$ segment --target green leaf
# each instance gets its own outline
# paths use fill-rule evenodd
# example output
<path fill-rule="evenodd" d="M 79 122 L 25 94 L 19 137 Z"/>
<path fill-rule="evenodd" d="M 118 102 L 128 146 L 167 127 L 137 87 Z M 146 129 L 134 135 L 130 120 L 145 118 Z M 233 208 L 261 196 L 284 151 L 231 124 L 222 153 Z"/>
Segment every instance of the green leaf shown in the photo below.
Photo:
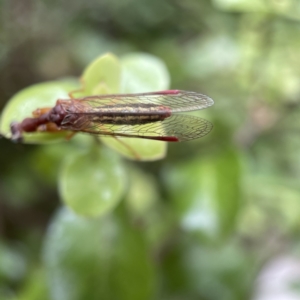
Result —
<path fill-rule="evenodd" d="M 201 159 L 194 160 L 169 168 L 165 175 L 167 185 L 183 228 L 187 230 L 197 230 L 212 238 L 219 238 L 230 233 L 234 228 L 236 217 L 241 199 L 240 177 L 241 173 L 238 153 L 230 148 L 226 149 L 217 156 L 210 158 L 206 157 Z"/>
<path fill-rule="evenodd" d="M 138 53 L 134 53 L 122 57 L 121 62 L 122 69 L 121 90 L 122 93 L 135 93 L 148 92 L 168 89 L 170 80 L 166 66 L 161 60 L 151 55 Z M 136 159 L 144 161 L 151 161 L 161 159 L 165 157 L 167 148 L 167 144 L 164 142 L 138 139 L 118 138 L 118 140 L 110 138 L 102 138 L 103 142 L 111 148 L 130 159 Z"/>
<path fill-rule="evenodd" d="M 60 176 L 59 185 L 60 194 L 64 202 L 73 210 L 79 214 L 89 216 L 97 216 L 105 214 L 112 210 L 120 201 L 124 193 L 126 183 L 123 178 L 126 178 L 125 171 L 118 157 L 106 149 L 95 147 L 91 151 L 87 152 L 71 154 L 64 162 Z"/>
<path fill-rule="evenodd" d="M 126 92 L 148 91 L 167 88 L 169 82 L 169 78 L 165 65 L 158 59 L 149 55 L 139 54 L 129 55 L 123 58 L 121 66 L 117 58 L 111 54 L 106 54 L 98 58 L 87 67 L 82 76 L 83 87 L 81 91 L 73 93 L 75 97 L 88 95 L 120 93 L 121 67 L 122 65 L 122 86 L 126 86 Z M 161 142 L 135 139 L 126 139 L 118 138 L 121 142 L 111 137 L 101 139 L 107 145 L 124 156 L 131 159 L 148 160 L 155 160 L 163 158 L 166 152 L 166 144 Z M 134 81 L 139 88 L 131 88 Z"/>
<path fill-rule="evenodd" d="M 2 113 L 0 123 L 0 133 L 9 138 L 11 137 L 10 130 L 10 126 L 11 122 L 19 122 L 28 117 L 32 117 L 32 112 L 38 108 L 53 107 L 58 99 L 65 98 L 69 98 L 68 92 L 75 89 L 78 86 L 76 81 L 57 81 L 53 82 L 50 82 L 33 85 L 17 93 L 7 104 Z M 62 140 L 68 133 L 66 132 L 52 133 L 33 132 L 35 133 L 24 133 L 24 143 L 44 143 Z"/>
<path fill-rule="evenodd" d="M 149 215 L 150 210 L 159 199 L 158 188 L 154 178 L 148 174 L 136 168 L 131 167 L 129 170 L 130 186 L 127 194 L 125 199 L 128 207 L 132 215 L 136 217 L 143 217 Z"/>
<path fill-rule="evenodd" d="M 121 91 L 123 93 L 138 93 L 154 91 L 164 90 L 169 88 L 170 82 L 170 77 L 167 69 L 163 61 L 154 56 L 148 54 L 140 53 L 134 53 L 123 56 L 121 59 L 122 70 Z"/>
<path fill-rule="evenodd" d="M 108 94 L 118 93 L 120 89 L 120 79 L 121 69 L 120 64 L 116 56 L 109 53 L 99 57 L 95 60 L 85 69 L 81 78 L 82 82 L 82 91 L 79 93 L 82 95 L 93 95 L 100 94 L 104 92 Z M 107 89 L 102 89 L 104 85 Z"/>
<path fill-rule="evenodd" d="M 56 186 L 57 182 L 57 176 L 58 176 L 61 164 L 65 157 L 69 155 L 69 153 L 74 151 L 74 139 L 66 143 L 60 143 L 44 145 L 38 147 L 32 152 L 28 159 L 30 165 L 35 172 L 37 176 L 41 176 L 44 182 L 53 186 Z M 29 190 L 30 195 L 32 195 L 32 189 Z M 77 139 L 78 135 L 73 138 Z M 29 171 L 26 169 L 27 173 Z"/>
<path fill-rule="evenodd" d="M 102 137 L 101 139 L 105 144 L 111 148 L 124 156 L 129 159 L 139 160 L 144 161 L 152 161 L 161 159 L 165 157 L 167 149 L 167 143 L 159 141 L 153 141 L 144 139 L 126 138 L 120 138 L 114 139 L 110 137 Z"/>
<path fill-rule="evenodd" d="M 51 294 L 53 300 L 80 300 L 84 299 L 95 300 L 108 300 L 112 299 L 127 300 L 153 299 L 154 277 L 154 271 L 143 233 L 129 224 L 121 215 L 115 216 L 111 214 L 104 218 L 90 219 L 79 217 L 64 207 L 53 220 L 48 232 L 44 249 L 44 258 L 48 274 Z"/>

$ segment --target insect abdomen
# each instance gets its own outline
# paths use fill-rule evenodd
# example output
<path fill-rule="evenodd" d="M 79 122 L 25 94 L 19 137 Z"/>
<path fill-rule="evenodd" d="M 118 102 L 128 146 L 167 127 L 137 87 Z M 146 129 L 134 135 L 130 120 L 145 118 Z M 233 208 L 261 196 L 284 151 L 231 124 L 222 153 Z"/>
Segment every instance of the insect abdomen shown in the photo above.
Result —
<path fill-rule="evenodd" d="M 125 105 L 117 105 L 111 106 L 109 105 L 100 107 L 98 112 L 95 114 L 94 121 L 104 124 L 129 125 L 133 125 L 150 123 L 163 120 L 171 115 L 171 112 L 169 108 L 164 106 L 159 105 L 147 104 L 133 104 Z"/>

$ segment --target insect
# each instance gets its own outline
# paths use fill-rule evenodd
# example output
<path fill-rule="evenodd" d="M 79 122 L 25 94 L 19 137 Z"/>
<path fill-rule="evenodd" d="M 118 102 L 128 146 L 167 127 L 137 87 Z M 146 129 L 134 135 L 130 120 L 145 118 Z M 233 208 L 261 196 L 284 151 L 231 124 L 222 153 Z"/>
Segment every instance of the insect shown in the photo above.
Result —
<path fill-rule="evenodd" d="M 55 106 L 51 108 L 40 108 L 33 112 L 33 117 L 24 119 L 21 123 L 15 122 L 11 123 L 11 132 L 13 141 L 22 141 L 23 133 L 40 131 L 51 132 L 63 131 L 82 132 L 102 136 L 127 137 L 147 139 L 171 142 L 187 141 L 202 137 L 209 133 L 213 126 L 210 122 L 198 117 L 178 114 L 184 112 L 204 109 L 214 104 L 213 100 L 207 96 L 200 93 L 180 90 L 167 90 L 166 91 L 132 94 L 120 94 L 89 96 L 81 98 L 69 99 L 58 99 Z"/>

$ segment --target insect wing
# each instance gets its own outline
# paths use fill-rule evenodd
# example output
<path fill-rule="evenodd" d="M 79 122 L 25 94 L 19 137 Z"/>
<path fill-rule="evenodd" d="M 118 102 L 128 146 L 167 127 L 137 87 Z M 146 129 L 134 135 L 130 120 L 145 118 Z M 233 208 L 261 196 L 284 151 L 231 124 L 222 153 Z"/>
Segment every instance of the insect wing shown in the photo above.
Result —
<path fill-rule="evenodd" d="M 162 105 L 168 107 L 172 113 L 199 110 L 206 108 L 213 105 L 214 101 L 206 95 L 195 92 L 176 90 L 170 90 L 168 91 L 154 92 L 150 93 L 130 94 L 122 94 L 106 95 L 90 96 L 73 100 L 73 109 L 71 105 L 68 110 L 72 113 L 79 111 L 86 113 L 94 113 L 101 112 L 101 107 L 109 105 L 117 107 L 119 105 L 127 106 L 133 104 L 145 104 Z"/>
<path fill-rule="evenodd" d="M 165 141 L 186 141 L 196 139 L 204 136 L 210 132 L 213 126 L 209 121 L 198 117 L 185 115 L 174 115 L 161 121 L 146 124 L 128 125 L 102 124 L 94 120 L 93 119 L 93 115 L 82 115 L 80 121 L 83 125 L 81 130 L 82 132 L 94 134 L 102 136 L 110 136 L 129 137 L 151 139 Z M 71 127 L 67 129 L 78 131 L 78 127 Z"/>

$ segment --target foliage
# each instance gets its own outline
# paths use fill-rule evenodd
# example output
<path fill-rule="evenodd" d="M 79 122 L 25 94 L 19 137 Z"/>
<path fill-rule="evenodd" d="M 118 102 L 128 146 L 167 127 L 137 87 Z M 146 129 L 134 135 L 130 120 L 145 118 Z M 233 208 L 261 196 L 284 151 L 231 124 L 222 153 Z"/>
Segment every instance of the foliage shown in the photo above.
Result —
<path fill-rule="evenodd" d="M 298 136 L 300 83 L 299 3 L 295 0 L 275 1 L 226 0 L 186 1 L 135 0 L 123 1 L 75 1 L 71 6 L 64 2 L 33 1 L 34 5 L 24 12 L 20 3 L 15 8 L 1 4 L 6 13 L 2 17 L 4 26 L 0 30 L 0 104 L 10 98 L 3 108 L 0 121 L 0 133 L 9 138 L 9 123 L 29 117 L 36 108 L 54 106 L 56 99 L 67 98 L 70 91 L 74 97 L 97 94 L 146 92 L 174 88 L 199 91 L 215 99 L 215 107 L 196 113 L 214 123 L 214 130 L 205 138 L 187 143 L 166 144 L 162 142 L 133 139 L 123 139 L 130 147 L 113 139 L 101 137 L 98 141 L 88 136 L 79 134 L 67 142 L 65 133 L 26 133 L 24 145 L 15 145 L 5 139 L 0 139 L 0 234 L 0 298 L 5 300 L 130 299 L 274 299 L 274 291 L 287 297 L 298 297 L 299 231 L 300 195 L 299 141 Z M 274 286 L 268 278 L 278 276 L 280 284 Z M 285 277 L 280 275 L 283 268 L 287 271 Z M 81 74 L 80 78 L 67 76 Z"/>

